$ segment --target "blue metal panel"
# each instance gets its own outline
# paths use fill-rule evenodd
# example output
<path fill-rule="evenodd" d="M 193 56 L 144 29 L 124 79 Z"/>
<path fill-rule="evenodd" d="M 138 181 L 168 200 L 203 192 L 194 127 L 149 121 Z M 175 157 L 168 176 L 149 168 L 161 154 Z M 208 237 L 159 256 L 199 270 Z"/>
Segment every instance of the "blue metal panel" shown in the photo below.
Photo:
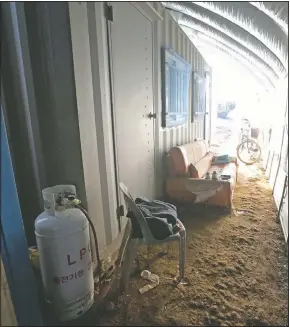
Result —
<path fill-rule="evenodd" d="M 39 326 L 43 325 L 38 300 L 38 296 L 35 279 L 29 258 L 28 247 L 26 240 L 19 203 L 15 180 L 8 143 L 2 109 L 1 110 L 1 253 L 14 306 L 17 319 L 20 326 Z"/>

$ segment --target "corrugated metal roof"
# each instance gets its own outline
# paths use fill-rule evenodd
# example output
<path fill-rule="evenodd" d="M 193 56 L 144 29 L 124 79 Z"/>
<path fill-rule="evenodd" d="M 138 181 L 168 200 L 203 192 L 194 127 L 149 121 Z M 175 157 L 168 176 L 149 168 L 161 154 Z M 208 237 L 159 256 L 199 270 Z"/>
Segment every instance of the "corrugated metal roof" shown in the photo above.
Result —
<path fill-rule="evenodd" d="M 266 90 L 268 90 L 275 86 L 278 81 L 285 77 L 288 73 L 288 19 L 289 13 L 288 2 L 222 2 L 216 1 L 212 2 L 204 1 L 199 2 L 162 2 L 198 49 L 206 59 L 213 53 L 217 56 L 227 56 L 235 59 L 247 69 L 253 73 Z"/>

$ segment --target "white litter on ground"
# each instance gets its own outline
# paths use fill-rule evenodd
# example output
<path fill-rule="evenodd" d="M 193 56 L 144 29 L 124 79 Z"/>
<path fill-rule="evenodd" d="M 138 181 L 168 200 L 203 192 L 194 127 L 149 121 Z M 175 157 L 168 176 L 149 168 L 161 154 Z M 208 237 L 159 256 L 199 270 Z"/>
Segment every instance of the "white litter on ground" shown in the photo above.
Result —
<path fill-rule="evenodd" d="M 154 288 L 158 285 L 159 285 L 159 276 L 155 275 L 157 274 L 153 274 L 149 271 L 147 270 L 143 270 L 141 274 L 141 277 L 151 282 L 151 284 L 148 284 L 138 290 L 142 294 Z"/>

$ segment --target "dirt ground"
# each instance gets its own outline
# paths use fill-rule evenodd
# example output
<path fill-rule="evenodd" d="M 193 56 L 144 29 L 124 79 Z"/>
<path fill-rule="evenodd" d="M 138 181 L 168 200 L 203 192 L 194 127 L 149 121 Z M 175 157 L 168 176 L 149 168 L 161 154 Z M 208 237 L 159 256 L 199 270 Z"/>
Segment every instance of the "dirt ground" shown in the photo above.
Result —
<path fill-rule="evenodd" d="M 215 132 L 215 143 L 218 145 L 220 145 L 228 141 L 231 137 L 233 133 L 232 129 L 232 125 L 233 125 L 231 120 L 221 119 L 218 118 L 217 120 L 217 124 Z"/>
<path fill-rule="evenodd" d="M 178 325 L 217 326 L 288 326 L 288 260 L 287 247 L 284 240 L 280 225 L 275 222 L 277 213 L 270 189 L 263 175 L 259 177 L 251 178 L 242 184 L 237 186 L 235 190 L 234 201 L 235 213 L 231 215 L 225 215 L 208 208 L 204 209 L 186 210 L 180 215 L 187 231 L 187 241 L 186 276 L 190 284 L 178 289 L 172 279 L 178 272 L 178 246 L 174 243 L 170 246 L 169 255 L 156 261 L 148 269 L 160 277 L 160 284 L 154 289 L 140 295 L 138 289 L 148 283 L 137 274 L 131 280 L 127 295 L 115 301 L 115 308 L 102 312 L 101 325 L 126 325 L 131 326 Z M 147 253 L 149 258 L 165 248 L 151 246 Z M 139 254 L 141 261 L 147 256 L 144 248 Z"/>

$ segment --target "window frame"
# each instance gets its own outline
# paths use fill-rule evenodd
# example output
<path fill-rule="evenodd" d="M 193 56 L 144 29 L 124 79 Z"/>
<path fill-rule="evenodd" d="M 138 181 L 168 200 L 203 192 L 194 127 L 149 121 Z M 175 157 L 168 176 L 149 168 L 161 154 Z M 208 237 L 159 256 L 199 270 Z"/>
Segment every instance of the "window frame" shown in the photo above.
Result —
<path fill-rule="evenodd" d="M 166 47 L 161 47 L 161 81 L 162 103 L 162 128 L 170 128 L 186 124 L 188 122 L 190 105 L 189 97 L 190 95 L 190 82 L 192 69 L 190 64 L 174 51 L 170 48 Z M 175 110 L 169 109 L 169 106 L 174 104 Z M 179 93 L 178 90 L 182 90 Z"/>
<path fill-rule="evenodd" d="M 195 118 L 199 118 L 199 119 L 203 118 L 206 113 L 206 101 L 207 85 L 207 81 L 206 74 L 203 76 L 197 72 L 193 71 L 192 72 L 192 86 L 191 93 L 192 91 L 191 112 L 191 122 L 195 122 Z"/>

